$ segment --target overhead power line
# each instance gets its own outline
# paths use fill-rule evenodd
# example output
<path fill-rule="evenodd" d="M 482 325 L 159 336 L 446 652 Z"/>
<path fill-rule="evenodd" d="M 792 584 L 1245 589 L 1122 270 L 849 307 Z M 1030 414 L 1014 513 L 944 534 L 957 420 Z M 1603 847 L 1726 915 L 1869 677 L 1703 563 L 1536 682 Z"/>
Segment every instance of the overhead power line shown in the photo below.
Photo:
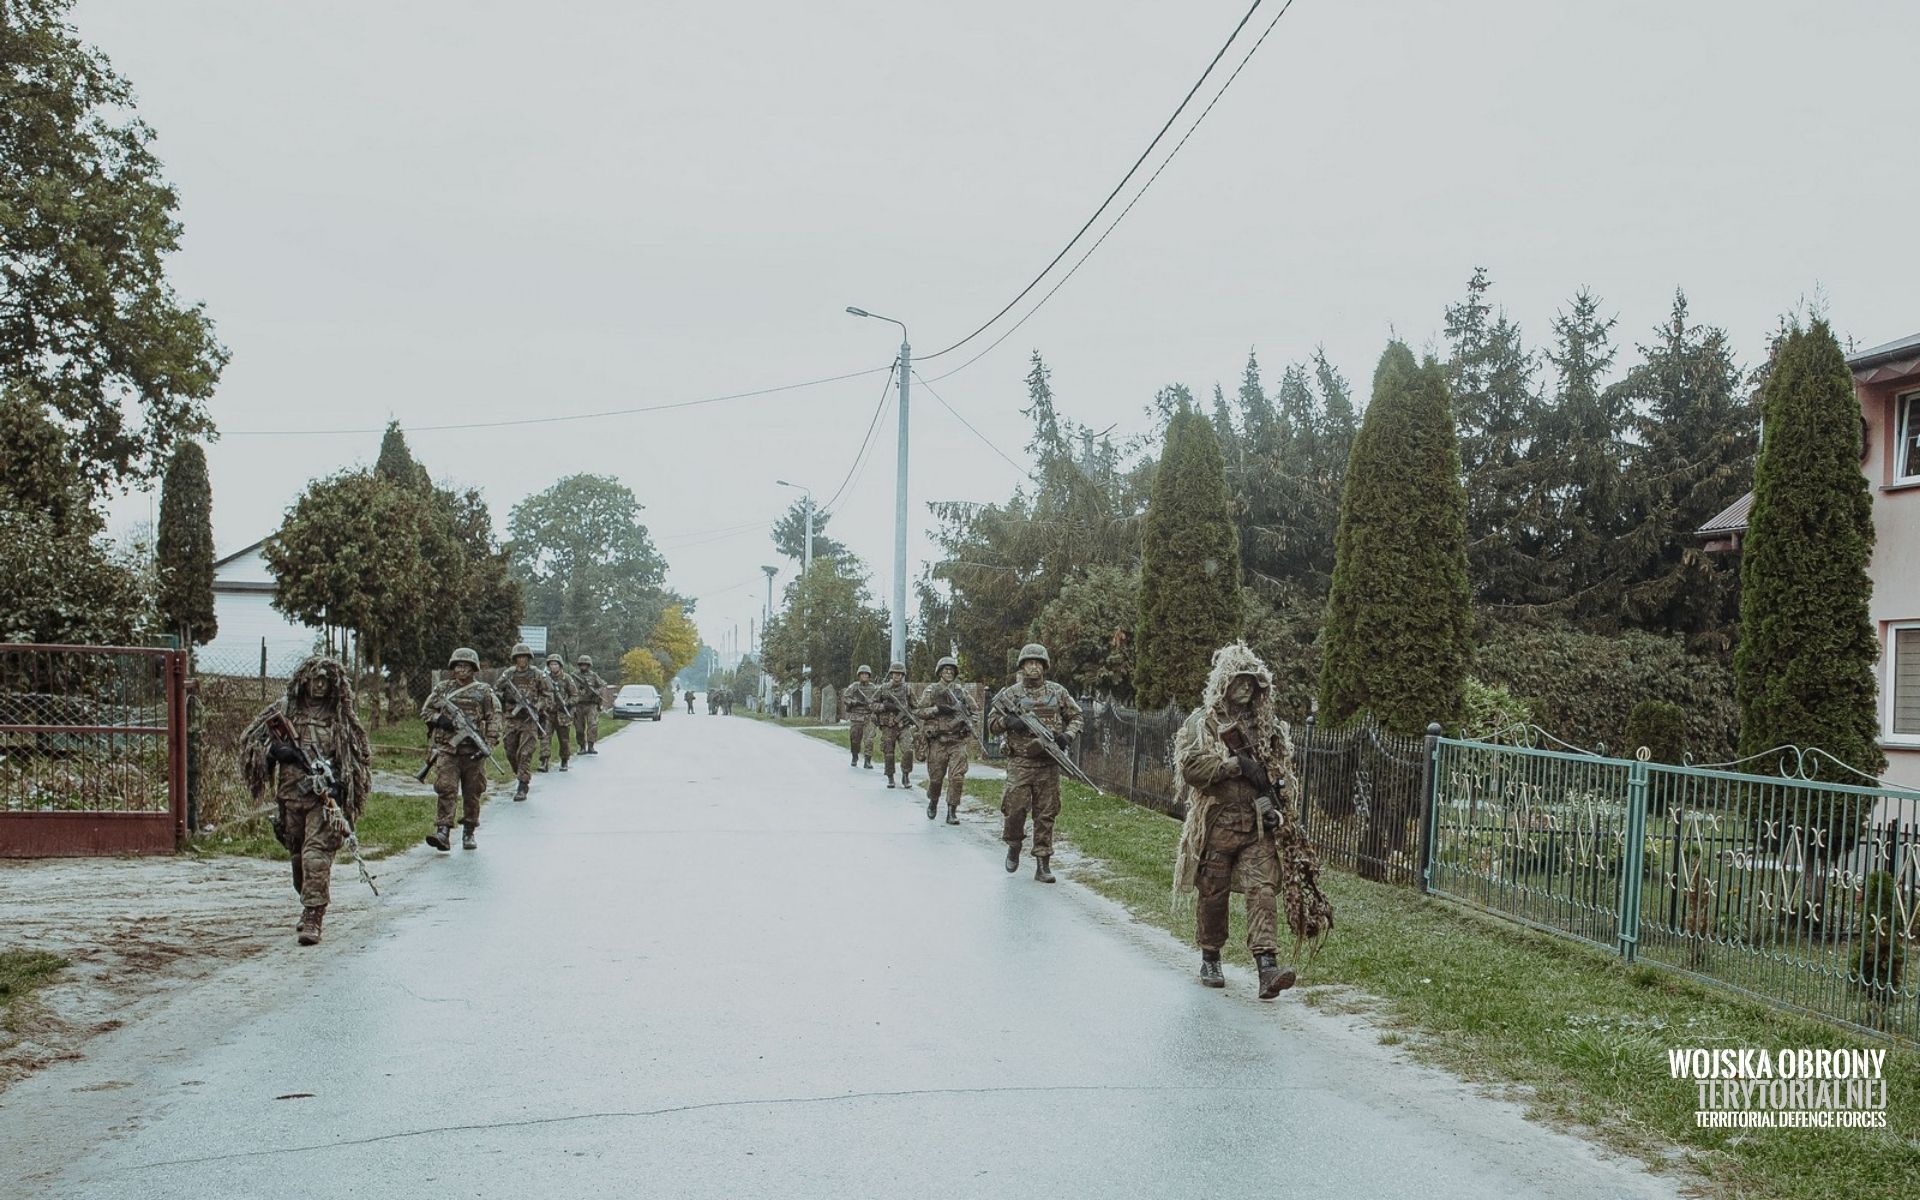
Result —
<path fill-rule="evenodd" d="M 893 367 L 872 368 L 787 384 L 690 400 L 591 412 L 472 422 L 459 422 L 405 427 L 407 433 L 512 427 L 585 421 L 613 417 L 682 409 L 753 398 L 820 386 L 885 372 L 891 374 Z M 359 428 L 222 430 L 222 436 L 315 436 L 378 434 L 385 432 L 385 426 Z"/>
<path fill-rule="evenodd" d="M 852 465 L 831 498 L 820 507 L 821 515 L 830 515 L 834 506 L 846 492 L 868 459 L 877 429 L 892 397 L 892 383 L 900 363 L 896 360 L 889 372 L 860 448 Z"/>
<path fill-rule="evenodd" d="M 1218 91 L 1134 196 L 1087 250 L 1049 290 L 1017 321 L 986 347 L 958 366 L 935 377 L 935 381 L 947 379 L 963 371 L 990 353 L 1040 311 L 1102 245 L 1152 187 L 1219 102 L 1291 7 L 1295 0 L 1287 0 L 1282 6 Z"/>
<path fill-rule="evenodd" d="M 938 402 L 978 439 L 1027 478 L 1034 479 L 1028 469 L 1000 448 L 988 438 L 947 401 L 915 369 L 914 376 Z"/>
<path fill-rule="evenodd" d="M 1107 196 L 1069 240 L 1034 278 L 1000 310 L 965 337 L 937 351 L 921 356 L 922 361 L 938 358 L 972 341 L 1008 313 L 1037 286 L 1066 256 L 1108 208 L 1132 179 L 1204 84 L 1264 0 L 1254 1 L 1176 108 Z"/>

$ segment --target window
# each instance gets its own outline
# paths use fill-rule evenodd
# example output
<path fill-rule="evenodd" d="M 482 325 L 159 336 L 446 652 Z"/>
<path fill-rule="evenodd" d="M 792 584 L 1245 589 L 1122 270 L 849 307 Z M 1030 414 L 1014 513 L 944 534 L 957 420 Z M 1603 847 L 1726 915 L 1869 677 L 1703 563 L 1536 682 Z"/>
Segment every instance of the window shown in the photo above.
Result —
<path fill-rule="evenodd" d="M 1920 624 L 1904 624 L 1889 628 L 1888 703 L 1888 732 L 1892 738 L 1901 740 L 1920 739 Z"/>
<path fill-rule="evenodd" d="M 1920 391 L 1899 396 L 1896 401 L 1896 430 L 1898 441 L 1895 450 L 1894 476 L 1896 481 L 1920 480 Z"/>

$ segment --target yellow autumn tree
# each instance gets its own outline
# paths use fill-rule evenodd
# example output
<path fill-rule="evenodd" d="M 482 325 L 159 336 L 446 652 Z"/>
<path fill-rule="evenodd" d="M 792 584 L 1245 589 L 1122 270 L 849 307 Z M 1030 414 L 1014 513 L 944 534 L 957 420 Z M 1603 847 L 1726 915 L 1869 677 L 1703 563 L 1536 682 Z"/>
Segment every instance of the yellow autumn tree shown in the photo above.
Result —
<path fill-rule="evenodd" d="M 660 664 L 650 651 L 642 647 L 636 647 L 627 651 L 620 660 L 622 683 L 627 684 L 649 684 L 664 690 L 665 681 Z"/>
<path fill-rule="evenodd" d="M 700 638 L 698 630 L 686 616 L 681 605 L 667 607 L 647 639 L 647 648 L 656 660 L 665 679 L 671 681 L 677 676 L 680 670 L 692 662 L 699 652 Z"/>

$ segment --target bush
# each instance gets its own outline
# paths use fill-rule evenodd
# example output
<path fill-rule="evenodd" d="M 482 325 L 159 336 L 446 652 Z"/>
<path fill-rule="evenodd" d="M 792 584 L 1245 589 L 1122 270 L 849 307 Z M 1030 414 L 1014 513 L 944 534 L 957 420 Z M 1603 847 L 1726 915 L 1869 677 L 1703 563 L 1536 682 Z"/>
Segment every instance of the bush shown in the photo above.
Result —
<path fill-rule="evenodd" d="M 1901 988 L 1906 948 L 1900 930 L 1895 880 L 1887 871 L 1875 871 L 1867 876 L 1860 914 L 1860 926 L 1856 934 L 1855 985 L 1876 1001 L 1883 1003 L 1897 996 Z"/>
<path fill-rule="evenodd" d="M 1634 755 L 1641 746 L 1648 749 L 1651 761 L 1672 764 L 1681 763 L 1686 749 L 1686 711 L 1679 705 L 1669 701 L 1646 699 L 1635 704 L 1629 716 L 1622 748 L 1623 755 Z"/>
<path fill-rule="evenodd" d="M 1684 711 L 1685 744 L 1706 761 L 1731 758 L 1740 725 L 1731 670 L 1717 661 L 1688 653 L 1681 639 L 1637 631 L 1605 636 L 1556 625 L 1529 625 L 1483 620 L 1475 653 L 1474 675 L 1486 683 L 1500 685 L 1531 702 L 1539 725 L 1561 739 L 1589 748 L 1629 746 L 1628 729 L 1634 706 L 1647 699 L 1671 702 Z"/>
<path fill-rule="evenodd" d="M 1460 728 L 1461 736 L 1472 739 L 1488 739 L 1514 726 L 1538 724 L 1532 703 L 1516 695 L 1505 686 L 1488 683 L 1471 675 L 1465 682 L 1465 699 Z"/>

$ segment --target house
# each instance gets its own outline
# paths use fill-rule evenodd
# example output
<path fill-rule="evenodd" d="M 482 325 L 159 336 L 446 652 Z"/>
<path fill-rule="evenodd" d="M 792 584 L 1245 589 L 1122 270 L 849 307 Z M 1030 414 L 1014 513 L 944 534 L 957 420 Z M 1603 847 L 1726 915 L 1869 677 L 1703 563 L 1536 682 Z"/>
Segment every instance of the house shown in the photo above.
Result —
<path fill-rule="evenodd" d="M 218 636 L 196 648 L 195 665 L 201 674 L 258 676 L 263 672 L 270 678 L 286 678 L 303 659 L 329 644 L 329 631 L 297 623 L 271 607 L 275 584 L 262 552 L 264 538 L 215 561 L 213 587 Z M 344 631 L 332 630 L 331 641 L 336 648 L 348 645 L 349 637 Z"/>
<path fill-rule="evenodd" d="M 1863 435 L 1862 468 L 1871 486 L 1875 543 L 1868 571 L 1871 582 L 1870 616 L 1880 643 L 1878 678 L 1881 712 L 1881 745 L 1888 761 L 1884 782 L 1900 787 L 1920 790 L 1920 333 L 1854 354 L 1848 360 L 1860 405 Z M 1696 531 L 1710 551 L 1738 551 L 1746 531 L 1752 502 L 1750 492 Z"/>

